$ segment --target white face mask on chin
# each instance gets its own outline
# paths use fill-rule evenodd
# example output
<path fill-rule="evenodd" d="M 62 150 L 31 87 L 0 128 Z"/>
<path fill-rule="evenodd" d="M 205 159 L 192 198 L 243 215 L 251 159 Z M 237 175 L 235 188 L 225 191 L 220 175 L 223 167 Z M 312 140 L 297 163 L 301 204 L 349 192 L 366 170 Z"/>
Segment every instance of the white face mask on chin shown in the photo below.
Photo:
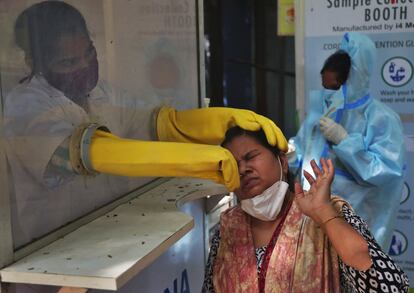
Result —
<path fill-rule="evenodd" d="M 280 160 L 278 157 L 281 172 L 281 176 L 280 180 L 276 182 L 262 193 L 252 198 L 246 199 L 241 201 L 241 209 L 253 217 L 254 217 L 264 221 L 270 221 L 275 220 L 279 213 L 282 207 L 286 193 L 290 184 L 282 180 L 282 176 L 283 172 Z"/>

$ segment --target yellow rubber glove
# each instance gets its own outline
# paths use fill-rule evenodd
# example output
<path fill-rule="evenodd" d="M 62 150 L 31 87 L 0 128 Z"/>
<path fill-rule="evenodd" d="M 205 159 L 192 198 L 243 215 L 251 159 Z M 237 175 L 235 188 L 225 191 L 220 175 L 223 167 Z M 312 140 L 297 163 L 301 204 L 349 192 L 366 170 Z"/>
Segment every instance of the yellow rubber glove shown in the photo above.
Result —
<path fill-rule="evenodd" d="M 232 155 L 227 149 L 217 146 L 198 144 L 150 141 L 143 141 L 124 139 L 118 137 L 110 133 L 97 130 L 92 138 L 91 144 L 89 150 L 89 160 L 94 170 L 99 172 L 116 175 L 129 176 L 186 177 L 194 177 L 206 179 L 210 179 L 227 187 L 229 191 L 232 191 L 240 185 L 238 168 L 237 163 Z"/>
<path fill-rule="evenodd" d="M 178 111 L 170 107 L 162 107 L 159 111 L 157 118 L 157 133 L 159 140 L 213 144 L 218 145 L 224 140 L 225 133 L 230 127 L 238 126 L 246 130 L 255 131 L 262 129 L 265 133 L 269 144 L 273 146 L 277 146 L 281 151 L 286 152 L 288 148 L 286 139 L 280 129 L 276 126 L 274 122 L 265 117 L 248 110 L 220 107 L 216 107 Z"/>

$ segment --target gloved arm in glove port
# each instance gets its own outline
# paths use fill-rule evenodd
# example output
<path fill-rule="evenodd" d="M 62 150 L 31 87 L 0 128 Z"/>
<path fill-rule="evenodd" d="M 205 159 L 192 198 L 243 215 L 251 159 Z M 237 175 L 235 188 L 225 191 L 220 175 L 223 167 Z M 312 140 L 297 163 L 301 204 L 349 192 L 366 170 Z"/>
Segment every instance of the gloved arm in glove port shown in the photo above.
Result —
<path fill-rule="evenodd" d="M 255 131 L 263 129 L 270 145 L 276 146 L 282 151 L 287 151 L 287 141 L 279 128 L 269 119 L 252 111 L 240 109 L 217 107 L 178 111 L 170 107 L 162 107 L 159 111 L 157 118 L 157 129 L 158 139 L 162 141 L 190 142 L 197 143 L 201 143 L 219 145 L 223 140 L 226 132 L 230 127 L 238 126 L 246 130 Z"/>
<path fill-rule="evenodd" d="M 227 187 L 229 191 L 232 191 L 240 185 L 237 163 L 232 155 L 228 150 L 218 146 L 198 144 L 166 142 L 143 141 L 124 139 L 118 137 L 108 132 L 97 130 L 92 137 L 89 150 L 89 156 L 90 167 L 95 171 L 109 174 L 127 176 L 141 176 L 174 177 L 182 176 L 187 177 L 194 177 L 206 179 L 210 179 Z"/>

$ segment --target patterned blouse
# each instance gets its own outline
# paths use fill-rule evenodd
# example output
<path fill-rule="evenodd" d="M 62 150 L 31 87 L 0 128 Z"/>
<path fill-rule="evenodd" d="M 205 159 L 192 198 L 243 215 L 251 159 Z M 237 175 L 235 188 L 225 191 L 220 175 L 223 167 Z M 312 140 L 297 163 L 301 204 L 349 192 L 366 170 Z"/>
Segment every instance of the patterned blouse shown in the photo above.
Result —
<path fill-rule="evenodd" d="M 407 276 L 389 256 L 383 252 L 371 234 L 365 222 L 350 209 L 345 204 L 342 208 L 344 219 L 367 241 L 370 255 L 372 260 L 372 267 L 366 271 L 358 271 L 345 264 L 339 259 L 340 268 L 341 292 L 367 292 L 371 293 L 378 292 L 408 292 L 409 288 L 409 281 Z M 220 241 L 220 232 L 218 228 L 212 239 L 209 256 L 206 267 L 205 276 L 202 292 L 214 292 L 213 284 L 212 280 L 214 263 L 218 250 Z M 260 271 L 264 255 L 266 250 L 266 245 L 256 249 L 256 260 L 258 273 Z"/>

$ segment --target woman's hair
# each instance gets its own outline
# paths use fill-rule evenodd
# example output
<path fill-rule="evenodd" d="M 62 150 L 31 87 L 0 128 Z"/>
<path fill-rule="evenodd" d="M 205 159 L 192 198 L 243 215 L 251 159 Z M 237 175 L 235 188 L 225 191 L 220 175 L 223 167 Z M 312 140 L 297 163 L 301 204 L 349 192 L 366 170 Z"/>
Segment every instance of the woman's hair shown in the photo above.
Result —
<path fill-rule="evenodd" d="M 330 71 L 335 72 L 338 74 L 338 81 L 341 85 L 347 81 L 351 66 L 351 60 L 350 56 L 346 52 L 342 50 L 338 50 L 326 59 L 322 68 L 320 74 L 322 74 L 326 71 Z"/>
<path fill-rule="evenodd" d="M 62 35 L 78 33 L 89 35 L 85 20 L 79 11 L 69 4 L 59 1 L 45 1 L 31 6 L 26 9 L 17 17 L 14 28 L 15 42 L 26 54 L 26 59 L 31 59 L 32 75 L 42 71 L 47 61 L 53 53 L 56 44 Z"/>
<path fill-rule="evenodd" d="M 251 131 L 245 130 L 237 126 L 234 127 L 230 128 L 226 131 L 225 138 L 221 144 L 222 148 L 229 144 L 236 138 L 242 136 L 248 136 L 254 139 L 261 145 L 268 149 L 270 151 L 277 157 L 282 153 L 276 146 L 271 146 L 268 142 L 265 133 L 261 128 L 259 131 Z M 287 181 L 289 185 L 289 190 L 294 192 L 294 185 L 295 177 L 289 170 L 287 176 Z"/>

